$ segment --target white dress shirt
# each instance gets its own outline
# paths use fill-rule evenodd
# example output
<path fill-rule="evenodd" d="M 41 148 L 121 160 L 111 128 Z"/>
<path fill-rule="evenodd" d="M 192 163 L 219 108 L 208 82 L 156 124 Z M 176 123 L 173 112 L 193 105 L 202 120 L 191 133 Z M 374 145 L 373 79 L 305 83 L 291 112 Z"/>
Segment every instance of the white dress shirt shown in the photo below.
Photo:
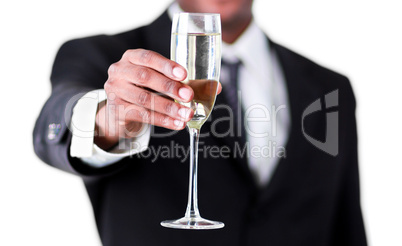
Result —
<path fill-rule="evenodd" d="M 287 143 L 290 121 L 286 85 L 276 56 L 271 52 L 267 38 L 257 25 L 253 19 L 250 24 L 243 34 L 232 44 L 223 43 L 222 52 L 222 58 L 230 62 L 232 62 L 240 60 L 242 64 L 239 69 L 239 99 L 243 108 L 244 116 L 244 123 L 248 147 L 247 154 L 249 167 L 254 176 L 257 183 L 262 186 L 267 184 L 278 162 L 280 157 L 285 155 L 285 144 Z M 225 76 L 224 70 L 221 76 Z M 226 80 L 221 77 L 223 82 Z M 225 86 L 223 83 L 223 91 Z"/>
<path fill-rule="evenodd" d="M 222 52 L 222 58 L 229 62 L 240 60 L 242 64 L 239 70 L 239 83 L 240 99 L 245 115 L 245 127 L 248 146 L 247 154 L 249 167 L 255 177 L 256 183 L 262 186 L 268 183 L 279 160 L 284 153 L 290 127 L 290 112 L 285 81 L 276 56 L 271 52 L 266 36 L 253 20 L 243 34 L 232 44 L 223 43 Z M 137 138 L 122 141 L 116 148 L 108 152 L 104 151 L 94 144 L 93 139 L 94 124 L 98 103 L 106 99 L 105 90 L 96 90 L 89 93 L 79 100 L 73 111 L 72 124 L 73 135 L 70 152 L 72 156 L 80 157 L 86 163 L 94 167 L 100 167 L 112 164 L 129 155 L 139 153 L 147 148 L 150 137 L 149 127 L 145 127 Z M 169 7 L 168 12 L 171 18 L 175 12 L 183 12 L 176 2 Z M 222 70 L 221 76 L 226 76 L 225 71 Z M 79 137 L 86 131 L 85 137 Z"/>

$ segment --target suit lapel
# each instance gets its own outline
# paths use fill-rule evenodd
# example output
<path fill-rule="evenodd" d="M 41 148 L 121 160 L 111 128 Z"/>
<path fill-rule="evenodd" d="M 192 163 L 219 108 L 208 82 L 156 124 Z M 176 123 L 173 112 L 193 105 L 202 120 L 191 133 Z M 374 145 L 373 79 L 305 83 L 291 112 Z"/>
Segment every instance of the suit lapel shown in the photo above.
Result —
<path fill-rule="evenodd" d="M 297 167 L 300 167 L 306 159 L 306 152 L 303 147 L 306 142 L 302 134 L 302 114 L 306 107 L 316 99 L 323 95 L 315 87 L 311 86 L 312 74 L 309 67 L 305 66 L 304 60 L 296 59 L 296 54 L 281 46 L 269 40 L 271 49 L 278 58 L 286 82 L 291 120 L 291 127 L 286 148 L 286 158 L 281 158 L 274 172 L 269 184 L 261 190 L 261 194 L 258 198 L 259 202 L 269 201 L 276 196 L 281 196 L 292 189 L 294 180 L 292 177 L 297 176 Z"/>

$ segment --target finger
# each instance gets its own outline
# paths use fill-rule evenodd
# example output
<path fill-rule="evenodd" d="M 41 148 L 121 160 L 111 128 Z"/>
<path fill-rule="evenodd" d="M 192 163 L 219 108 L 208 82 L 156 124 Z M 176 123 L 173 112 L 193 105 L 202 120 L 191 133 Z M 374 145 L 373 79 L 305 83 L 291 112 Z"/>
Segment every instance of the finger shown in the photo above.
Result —
<path fill-rule="evenodd" d="M 157 71 L 174 80 L 181 81 L 185 79 L 187 75 L 186 70 L 182 66 L 175 62 L 155 52 L 149 50 L 141 49 L 130 50 L 126 51 L 123 57 L 128 59 L 132 64 L 139 65 L 151 68 Z"/>
<path fill-rule="evenodd" d="M 135 104 L 139 106 L 144 107 L 152 111 L 155 111 L 168 116 L 175 119 L 186 122 L 190 120 L 193 116 L 193 111 L 189 108 L 182 105 L 170 99 L 169 99 L 145 89 L 135 86 L 130 86 L 119 92 L 118 96 L 124 100 L 130 103 Z"/>
<path fill-rule="evenodd" d="M 222 90 L 222 86 L 220 82 L 218 82 L 217 94 L 220 94 Z"/>
<path fill-rule="evenodd" d="M 175 130 L 179 130 L 184 129 L 185 125 L 185 121 L 181 121 L 160 113 L 132 104 L 128 102 L 119 102 L 119 107 L 115 108 L 119 116 L 118 120 L 118 124 L 128 130 L 133 122 L 140 122 L 162 127 L 169 129 Z"/>
<path fill-rule="evenodd" d="M 173 80 L 158 72 L 148 67 L 131 64 L 129 65 L 125 64 L 113 64 L 109 70 L 110 77 L 115 77 L 122 78 L 130 82 L 135 85 L 148 88 L 158 92 L 160 92 L 170 97 L 179 101 L 188 102 L 192 100 L 194 93 L 191 87 L 183 83 Z M 110 83 L 114 81 L 108 81 Z"/>

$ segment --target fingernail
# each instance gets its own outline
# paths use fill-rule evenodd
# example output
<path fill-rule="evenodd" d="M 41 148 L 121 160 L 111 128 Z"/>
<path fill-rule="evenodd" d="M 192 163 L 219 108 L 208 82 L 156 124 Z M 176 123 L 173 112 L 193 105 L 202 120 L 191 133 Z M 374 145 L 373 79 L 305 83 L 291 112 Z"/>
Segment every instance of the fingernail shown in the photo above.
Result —
<path fill-rule="evenodd" d="M 184 123 L 184 122 L 178 120 L 174 120 L 174 124 L 178 127 L 182 127 Z"/>
<path fill-rule="evenodd" d="M 185 73 L 182 68 L 176 67 L 173 69 L 173 74 L 176 78 L 181 79 L 182 79 Z"/>
<path fill-rule="evenodd" d="M 184 119 L 188 119 L 189 116 L 191 112 L 191 109 L 182 108 L 180 109 L 179 109 L 178 113 L 180 117 Z"/>
<path fill-rule="evenodd" d="M 191 90 L 185 87 L 183 87 L 179 89 L 178 93 L 181 98 L 188 101 L 189 100 L 190 100 L 192 94 Z"/>

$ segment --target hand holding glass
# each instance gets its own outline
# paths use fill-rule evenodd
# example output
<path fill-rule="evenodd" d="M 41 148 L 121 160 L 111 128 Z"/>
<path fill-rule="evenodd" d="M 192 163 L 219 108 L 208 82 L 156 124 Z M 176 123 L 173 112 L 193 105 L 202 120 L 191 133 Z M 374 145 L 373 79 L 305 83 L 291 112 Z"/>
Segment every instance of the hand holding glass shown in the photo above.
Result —
<path fill-rule="evenodd" d="M 214 105 L 217 92 L 221 61 L 221 26 L 219 14 L 185 13 L 174 14 L 172 27 L 171 48 L 171 59 L 187 69 L 187 77 L 183 82 L 190 86 L 194 92 L 194 97 L 192 101 L 188 103 L 180 103 L 194 109 L 194 117 L 187 124 L 190 135 L 190 173 L 188 203 L 185 215 L 182 219 L 161 222 L 161 225 L 165 227 L 183 229 L 216 229 L 224 227 L 224 223 L 207 220 L 201 217 L 198 209 L 197 186 L 198 145 L 200 129 L 209 116 Z"/>

